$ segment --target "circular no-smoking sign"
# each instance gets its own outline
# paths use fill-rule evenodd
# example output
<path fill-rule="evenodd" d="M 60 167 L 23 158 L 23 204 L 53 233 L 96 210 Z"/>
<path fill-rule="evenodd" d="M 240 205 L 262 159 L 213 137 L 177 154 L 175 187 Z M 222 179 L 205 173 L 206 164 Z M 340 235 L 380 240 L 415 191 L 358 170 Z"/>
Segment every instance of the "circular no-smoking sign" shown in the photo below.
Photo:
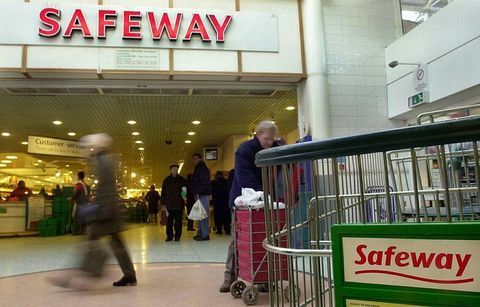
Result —
<path fill-rule="evenodd" d="M 424 71 L 423 69 L 419 69 L 417 72 L 416 77 L 418 81 L 419 81 L 423 80 L 424 76 Z"/>

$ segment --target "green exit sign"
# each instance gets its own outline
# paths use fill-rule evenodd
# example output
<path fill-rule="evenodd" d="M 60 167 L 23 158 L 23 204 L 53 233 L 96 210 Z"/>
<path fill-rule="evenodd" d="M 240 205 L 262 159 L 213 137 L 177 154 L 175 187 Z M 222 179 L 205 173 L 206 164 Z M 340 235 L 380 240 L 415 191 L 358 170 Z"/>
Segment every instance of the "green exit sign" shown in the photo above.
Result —
<path fill-rule="evenodd" d="M 424 94 L 425 93 L 421 92 L 417 94 L 408 98 L 408 104 L 409 108 L 416 107 L 416 106 L 421 104 L 424 103 Z"/>

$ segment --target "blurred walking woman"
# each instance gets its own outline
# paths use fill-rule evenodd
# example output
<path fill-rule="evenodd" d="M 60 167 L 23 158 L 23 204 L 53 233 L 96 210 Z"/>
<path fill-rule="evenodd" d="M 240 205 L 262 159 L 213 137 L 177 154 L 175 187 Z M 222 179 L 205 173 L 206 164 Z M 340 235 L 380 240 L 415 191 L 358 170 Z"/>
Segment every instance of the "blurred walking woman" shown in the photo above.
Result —
<path fill-rule="evenodd" d="M 88 248 L 81 262 L 79 271 L 62 278 L 52 279 L 51 282 L 58 286 L 67 287 L 72 286 L 72 279 L 82 278 L 85 287 L 88 289 L 90 283 L 94 282 L 94 277 L 100 277 L 107 259 L 108 255 L 100 242 L 101 237 L 106 236 L 110 236 L 111 240 L 110 245 L 124 275 L 119 281 L 113 283 L 113 286 L 133 286 L 137 283 L 135 270 L 129 254 L 123 241 L 120 236 L 120 231 L 123 230 L 118 202 L 118 198 L 115 179 L 116 161 L 113 153 L 110 152 L 112 140 L 107 134 L 86 135 L 80 140 L 86 148 L 92 148 L 92 165 L 96 172 L 96 177 L 98 181 L 94 205 L 90 204 L 83 213 L 86 216 L 88 224 Z"/>

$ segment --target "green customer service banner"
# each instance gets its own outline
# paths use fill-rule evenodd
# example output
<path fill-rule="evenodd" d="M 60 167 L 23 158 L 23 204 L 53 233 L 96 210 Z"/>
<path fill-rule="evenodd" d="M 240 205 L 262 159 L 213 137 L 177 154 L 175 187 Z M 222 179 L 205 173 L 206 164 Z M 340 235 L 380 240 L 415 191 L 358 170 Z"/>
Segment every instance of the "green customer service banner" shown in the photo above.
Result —
<path fill-rule="evenodd" d="M 332 227 L 333 256 L 336 306 L 362 306 L 375 307 L 412 306 L 480 306 L 480 223 L 432 223 L 416 224 L 410 223 L 381 225 L 377 224 L 365 225 L 336 225 Z"/>

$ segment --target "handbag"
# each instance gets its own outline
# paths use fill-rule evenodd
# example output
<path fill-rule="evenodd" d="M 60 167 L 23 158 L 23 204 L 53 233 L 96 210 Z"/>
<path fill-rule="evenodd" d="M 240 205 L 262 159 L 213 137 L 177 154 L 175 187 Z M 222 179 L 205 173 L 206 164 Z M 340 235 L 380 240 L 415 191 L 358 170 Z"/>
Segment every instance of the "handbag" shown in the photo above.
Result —
<path fill-rule="evenodd" d="M 208 218 L 208 215 L 200 200 L 197 200 L 194 204 L 192 208 L 188 217 L 188 219 L 195 221 L 200 221 L 205 219 Z"/>
<path fill-rule="evenodd" d="M 77 219 L 81 221 L 94 222 L 98 219 L 97 214 L 99 210 L 99 205 L 95 203 L 90 203 L 86 205 L 77 206 Z"/>

